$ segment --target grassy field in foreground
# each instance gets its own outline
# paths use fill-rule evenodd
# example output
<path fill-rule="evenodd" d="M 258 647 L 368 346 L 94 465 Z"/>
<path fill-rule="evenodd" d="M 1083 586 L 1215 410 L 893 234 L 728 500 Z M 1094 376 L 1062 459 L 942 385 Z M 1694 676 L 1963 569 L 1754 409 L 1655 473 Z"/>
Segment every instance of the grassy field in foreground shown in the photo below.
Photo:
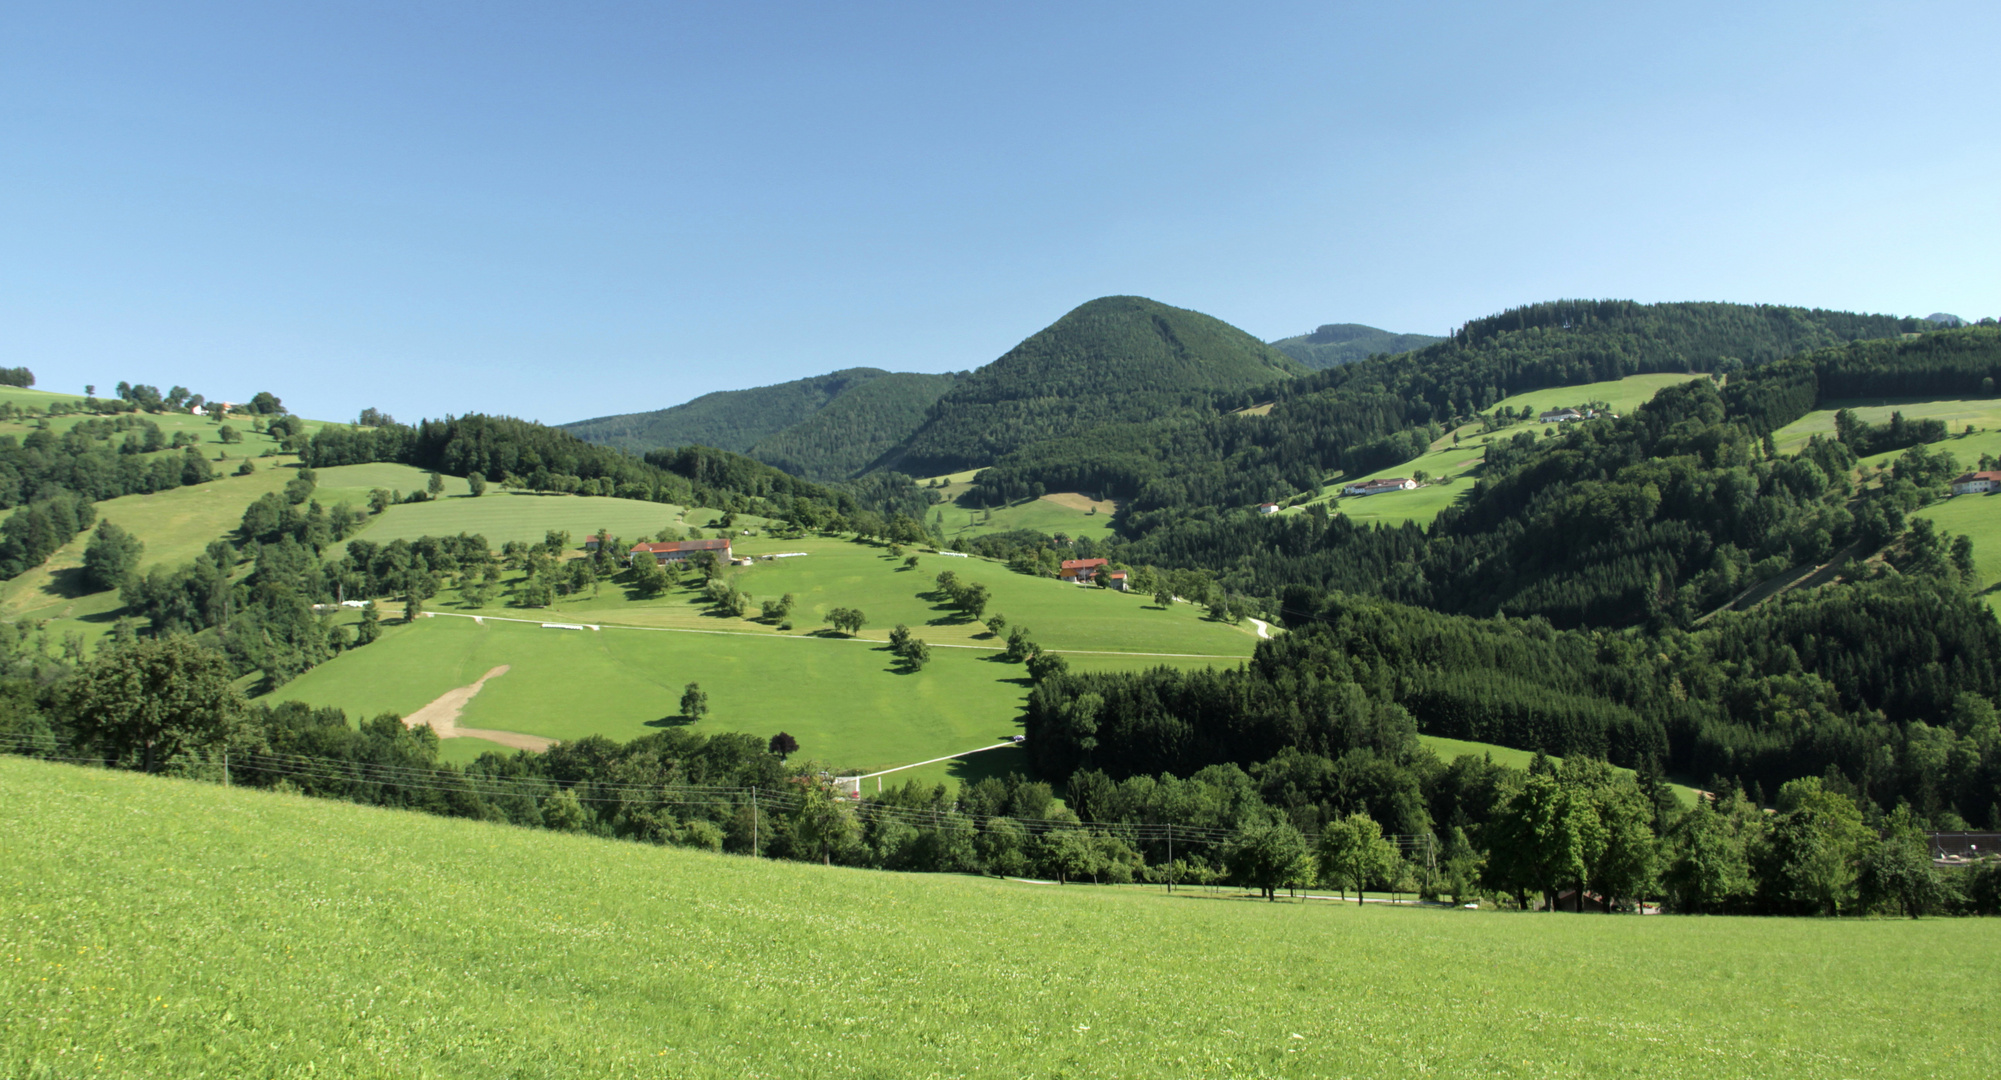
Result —
<path fill-rule="evenodd" d="M 1479 424 L 1468 424 L 1444 435 L 1427 453 L 1411 461 L 1354 478 L 1341 477 L 1330 481 L 1314 498 L 1301 505 L 1324 502 L 1358 523 L 1399 524 L 1409 520 L 1428 525 L 1438 514 L 1468 492 L 1483 463 L 1487 443 L 1497 439 L 1510 439 L 1524 432 L 1541 433 L 1545 425 L 1521 423 L 1489 433 L 1481 433 Z M 1490 410 L 1527 408 L 1537 412 L 1603 401 L 1621 416 L 1640 406 L 1661 389 L 1702 377 L 1687 374 L 1669 373 L 1631 376 L 1616 380 L 1534 391 L 1505 398 Z M 1360 480 L 1412 476 L 1421 469 L 1433 481 L 1414 490 L 1361 497 L 1341 497 L 1339 491 L 1346 484 Z M 1449 476 L 1448 483 L 1435 482 Z"/>
<path fill-rule="evenodd" d="M 1271 904 L 1206 893 L 1035 885 L 953 876 L 896 875 L 656 848 L 158 778 L 0 758 L 0 831 L 37 841 L 0 846 L 0 1073 L 10 1076 L 409 1077 L 1393 1076 L 1988 1077 L 2001 1068 L 2001 1038 L 1991 1022 L 1992 957 L 2001 949 L 2001 920 L 1851 921 L 1514 914 L 1325 903 Z"/>

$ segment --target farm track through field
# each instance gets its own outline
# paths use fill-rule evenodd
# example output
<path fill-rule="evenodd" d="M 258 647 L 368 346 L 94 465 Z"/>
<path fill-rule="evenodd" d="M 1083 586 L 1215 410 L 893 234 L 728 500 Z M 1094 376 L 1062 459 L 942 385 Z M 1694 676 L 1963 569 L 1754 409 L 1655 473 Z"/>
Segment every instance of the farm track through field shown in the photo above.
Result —
<path fill-rule="evenodd" d="M 540 752 L 550 748 L 557 740 L 515 732 L 457 727 L 457 720 L 464 708 L 480 691 L 488 680 L 504 675 L 510 670 L 509 665 L 499 665 L 492 668 L 471 684 L 448 691 L 403 719 L 405 726 L 412 728 L 428 724 L 440 739 L 464 737 L 481 739 L 512 748 Z"/>
<path fill-rule="evenodd" d="M 628 630 L 720 636 L 739 636 L 763 639 L 859 642 L 872 645 L 884 645 L 885 639 L 858 637 L 831 637 L 815 634 L 791 635 L 675 627 L 660 627 L 610 623 L 551 623 L 544 620 L 449 612 L 423 612 L 422 617 L 428 618 L 440 616 L 485 621 L 507 622 L 566 629 L 609 630 Z M 1246 657 L 1237 655 L 1066 649 L 1047 649 L 1048 652 L 1066 655 L 1157 657 L 1244 661 Z M 969 644 L 930 643 L 930 647 L 995 652 L 1005 651 L 1004 647 Z"/>

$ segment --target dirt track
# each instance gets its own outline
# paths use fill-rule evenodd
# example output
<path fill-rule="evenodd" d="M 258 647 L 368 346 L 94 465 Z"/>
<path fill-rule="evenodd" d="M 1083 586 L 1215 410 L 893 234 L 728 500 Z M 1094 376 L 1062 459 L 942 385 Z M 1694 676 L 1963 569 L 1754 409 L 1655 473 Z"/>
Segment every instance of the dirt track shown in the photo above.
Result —
<path fill-rule="evenodd" d="M 510 670 L 509 665 L 500 665 L 489 670 L 472 684 L 450 690 L 403 719 L 408 728 L 428 724 L 440 739 L 463 737 L 478 738 L 513 748 L 539 752 L 547 749 L 555 740 L 514 732 L 458 727 L 457 720 L 466 704 L 478 694 L 487 681 L 505 674 Z"/>

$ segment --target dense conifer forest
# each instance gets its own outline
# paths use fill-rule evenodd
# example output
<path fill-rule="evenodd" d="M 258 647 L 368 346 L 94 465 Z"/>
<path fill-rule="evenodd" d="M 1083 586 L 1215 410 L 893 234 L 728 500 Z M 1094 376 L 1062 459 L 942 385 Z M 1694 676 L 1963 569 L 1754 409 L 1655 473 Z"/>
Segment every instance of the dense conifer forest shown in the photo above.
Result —
<path fill-rule="evenodd" d="M 1272 341 L 1273 347 L 1316 371 L 1377 356 L 1408 352 L 1444 340 L 1438 337 L 1420 334 L 1399 334 L 1360 324 L 1329 324 L 1318 327 L 1313 333 Z"/>
<path fill-rule="evenodd" d="M 561 425 L 562 429 L 586 441 L 641 454 L 696 445 L 742 453 L 808 479 L 830 481 L 853 477 L 924 422 L 930 406 L 957 382 L 953 374 L 893 373 L 871 368 L 856 368 L 765 387 L 707 394 L 669 409 L 604 417 Z"/>
<path fill-rule="evenodd" d="M 929 419 L 904 444 L 883 457 L 881 465 L 920 477 L 990 464 L 1017 449 L 1085 433 L 1107 424 L 1123 427 L 1143 418 L 1205 415 L 1218 395 L 1246 392 L 1305 372 L 1300 364 L 1240 330 L 1208 316 L 1137 297 L 1105 297 L 1081 306 L 966 378 L 938 400 Z"/>

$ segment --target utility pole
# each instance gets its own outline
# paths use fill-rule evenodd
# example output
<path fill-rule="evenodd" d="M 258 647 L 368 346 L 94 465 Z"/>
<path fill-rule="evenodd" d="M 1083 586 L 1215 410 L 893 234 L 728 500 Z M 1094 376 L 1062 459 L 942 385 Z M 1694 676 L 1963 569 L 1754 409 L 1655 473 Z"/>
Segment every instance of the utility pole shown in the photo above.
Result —
<path fill-rule="evenodd" d="M 751 789 L 753 816 L 753 858 L 757 857 L 759 844 L 759 816 L 757 806 L 757 790 L 754 785 Z"/>
<path fill-rule="evenodd" d="M 1170 821 L 1167 831 L 1167 853 L 1168 857 L 1167 864 L 1167 892 L 1172 894 L 1174 882 L 1173 857 L 1173 827 Z"/>
<path fill-rule="evenodd" d="M 229 752 L 226 746 L 223 756 L 223 770 L 225 787 L 231 786 L 230 777 Z"/>

